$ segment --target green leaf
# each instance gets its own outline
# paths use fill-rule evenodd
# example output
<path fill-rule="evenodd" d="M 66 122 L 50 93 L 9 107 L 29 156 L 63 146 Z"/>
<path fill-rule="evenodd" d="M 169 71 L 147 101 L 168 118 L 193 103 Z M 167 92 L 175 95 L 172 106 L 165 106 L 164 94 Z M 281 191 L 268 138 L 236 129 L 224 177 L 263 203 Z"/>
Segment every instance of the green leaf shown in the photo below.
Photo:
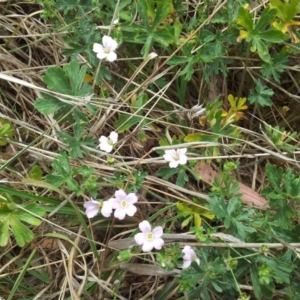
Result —
<path fill-rule="evenodd" d="M 238 12 L 237 24 L 241 25 L 242 26 L 250 32 L 252 32 L 253 28 L 253 18 L 251 13 L 246 9 L 242 7 L 241 6 Z"/>
<path fill-rule="evenodd" d="M 182 187 L 186 184 L 185 183 L 189 181 L 189 179 L 185 171 L 186 170 L 181 169 L 178 173 L 178 176 L 176 181 L 176 185 L 180 186 L 181 187 Z"/>
<path fill-rule="evenodd" d="M 35 165 L 29 170 L 28 174 L 31 179 L 40 180 L 42 179 L 42 176 L 43 172 L 40 166 L 39 165 Z"/>
<path fill-rule="evenodd" d="M 166 28 L 163 28 L 153 33 L 153 39 L 163 46 L 166 47 L 173 42 L 173 37 L 170 33 Z"/>
<path fill-rule="evenodd" d="M 119 116 L 118 120 L 114 123 L 114 127 L 117 128 L 119 133 L 122 133 L 130 129 L 130 128 L 136 124 L 138 124 L 142 119 L 141 117 L 128 115 L 127 114 L 123 114 Z"/>
<path fill-rule="evenodd" d="M 34 237 L 32 231 L 20 222 L 22 221 L 35 226 L 40 224 L 41 222 L 40 220 L 31 214 L 32 213 L 41 216 L 45 214 L 44 210 L 33 203 L 22 206 L 24 210 L 20 209 L 15 206 L 12 206 L 12 209 L 9 209 L 7 205 L 1 206 L 0 209 L 0 245 L 5 246 L 9 240 L 9 236 L 10 228 L 13 235 L 15 236 L 17 244 L 22 247 L 27 243 L 32 241 Z"/>
<path fill-rule="evenodd" d="M 9 223 L 8 219 L 4 219 L 0 224 L 0 246 L 4 247 L 5 246 L 6 246 L 9 240 Z"/>
<path fill-rule="evenodd" d="M 161 167 L 157 172 L 157 176 L 161 177 L 165 180 L 169 179 L 172 176 L 178 173 L 178 168 Z"/>
<path fill-rule="evenodd" d="M 289 37 L 280 31 L 275 29 L 271 29 L 266 31 L 258 33 L 256 36 L 256 37 L 272 43 L 281 43 L 288 39 Z"/>
<path fill-rule="evenodd" d="M 173 5 L 171 3 L 167 3 L 159 2 L 159 5 L 158 3 L 155 16 L 151 29 L 151 31 L 154 32 L 161 23 L 165 20 L 172 10 L 173 9 Z"/>
<path fill-rule="evenodd" d="M 65 103 L 61 101 L 56 98 L 49 95 L 43 94 L 42 93 L 43 98 L 37 98 L 35 103 L 34 106 L 38 111 L 46 115 L 53 113 L 62 108 L 65 106 Z"/>
<path fill-rule="evenodd" d="M 254 29 L 253 34 L 256 35 L 262 31 L 269 25 L 271 24 L 274 19 L 275 15 L 276 15 L 277 11 L 276 9 L 272 9 L 269 7 L 268 7 L 264 9 L 256 24 Z"/>
<path fill-rule="evenodd" d="M 70 89 L 68 77 L 66 75 L 63 69 L 59 67 L 51 67 L 47 69 L 46 73 L 43 77 L 43 80 L 49 89 L 63 94 L 68 94 L 70 93 Z"/>
<path fill-rule="evenodd" d="M 251 89 L 250 92 L 250 96 L 249 94 L 248 101 L 252 104 L 256 103 L 259 105 L 263 107 L 272 105 L 272 101 L 270 99 L 272 95 L 273 97 L 274 91 L 270 89 L 269 89 L 264 85 L 261 83 L 260 79 L 256 80 L 255 78 L 254 80 L 256 85 L 255 89 Z"/>
<path fill-rule="evenodd" d="M 137 1 L 137 9 L 146 28 L 149 28 L 148 17 L 147 11 L 148 9 L 147 1 L 145 0 L 141 0 Z"/>

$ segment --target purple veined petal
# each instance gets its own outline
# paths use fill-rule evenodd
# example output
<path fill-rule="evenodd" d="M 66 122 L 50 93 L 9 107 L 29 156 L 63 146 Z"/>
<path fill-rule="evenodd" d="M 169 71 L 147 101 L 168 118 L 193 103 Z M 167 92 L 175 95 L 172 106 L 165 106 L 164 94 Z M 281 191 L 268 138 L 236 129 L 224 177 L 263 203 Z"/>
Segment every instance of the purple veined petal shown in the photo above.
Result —
<path fill-rule="evenodd" d="M 156 226 L 158 227 L 155 227 L 152 231 L 155 237 L 156 238 L 160 238 L 163 234 L 163 228 L 160 226 Z"/>
<path fill-rule="evenodd" d="M 140 232 L 146 233 L 151 232 L 151 226 L 149 222 L 145 220 L 140 223 L 139 224 L 139 229 L 142 231 Z"/>
<path fill-rule="evenodd" d="M 126 197 L 126 201 L 131 204 L 133 204 L 137 202 L 138 200 L 138 196 L 137 198 L 136 194 L 132 193 L 129 193 Z"/>
<path fill-rule="evenodd" d="M 125 218 L 126 214 L 126 210 L 125 210 L 121 208 L 117 208 L 114 213 L 115 218 L 120 219 L 118 220 L 123 220 Z"/>
<path fill-rule="evenodd" d="M 97 52 L 96 53 L 100 52 L 104 52 L 103 46 L 102 45 L 98 43 L 94 43 L 93 48 L 93 52 Z"/>
<path fill-rule="evenodd" d="M 153 243 L 148 241 L 145 241 L 145 242 L 142 247 L 143 252 L 150 252 L 153 248 Z"/>
<path fill-rule="evenodd" d="M 113 131 L 114 132 L 111 132 L 109 137 L 112 142 L 115 143 L 118 141 L 118 133 Z"/>
<path fill-rule="evenodd" d="M 164 154 L 163 157 L 166 161 L 174 161 L 174 159 L 173 155 L 169 154 Z"/>
<path fill-rule="evenodd" d="M 169 166 L 171 168 L 176 168 L 178 165 L 179 164 L 178 161 L 170 161 Z"/>
<path fill-rule="evenodd" d="M 188 268 L 191 264 L 191 261 L 187 260 L 186 259 L 183 263 L 182 268 L 184 269 Z"/>
<path fill-rule="evenodd" d="M 115 193 L 115 197 L 118 201 L 122 201 L 122 200 L 126 199 L 127 194 L 123 191 L 125 190 L 119 189 L 121 190 L 117 190 Z"/>
<path fill-rule="evenodd" d="M 95 207 L 91 207 L 86 209 L 86 214 L 88 218 L 92 218 L 96 216 L 98 214 L 99 210 L 99 208 Z"/>
<path fill-rule="evenodd" d="M 139 245 L 145 244 L 144 243 L 148 240 L 146 240 L 146 235 L 143 233 L 137 233 L 134 237 L 135 242 Z"/>
<path fill-rule="evenodd" d="M 117 54 L 114 52 L 108 52 L 110 53 L 106 54 L 106 58 L 109 62 L 113 62 L 113 61 L 117 60 Z"/>
<path fill-rule="evenodd" d="M 126 210 L 126 214 L 131 217 L 135 214 L 137 210 L 136 206 L 135 206 L 131 204 L 130 203 Z"/>
<path fill-rule="evenodd" d="M 164 240 L 161 238 L 157 238 L 152 241 L 152 245 L 153 245 L 155 249 L 160 250 L 161 250 L 161 249 L 164 244 Z"/>
<path fill-rule="evenodd" d="M 187 148 L 183 148 L 181 149 L 177 149 L 177 152 L 178 156 L 185 155 L 186 151 L 187 153 Z"/>

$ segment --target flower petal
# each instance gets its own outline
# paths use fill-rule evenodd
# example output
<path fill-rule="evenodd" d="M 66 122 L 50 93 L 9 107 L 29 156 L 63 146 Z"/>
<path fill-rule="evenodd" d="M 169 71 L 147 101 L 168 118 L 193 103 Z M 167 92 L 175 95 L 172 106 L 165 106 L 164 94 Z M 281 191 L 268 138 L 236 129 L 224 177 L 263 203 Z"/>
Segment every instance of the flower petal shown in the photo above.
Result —
<path fill-rule="evenodd" d="M 126 214 L 126 210 L 125 210 L 121 208 L 117 208 L 114 213 L 114 216 L 120 220 L 123 220 L 125 218 Z"/>
<path fill-rule="evenodd" d="M 113 61 L 117 60 L 117 54 L 114 52 L 110 52 L 106 54 L 106 58 L 109 62 L 113 62 Z"/>
<path fill-rule="evenodd" d="M 108 143 L 108 138 L 104 136 L 102 136 L 99 138 L 99 142 L 102 143 Z"/>
<path fill-rule="evenodd" d="M 143 252 L 150 252 L 153 248 L 153 243 L 148 241 L 145 241 L 145 242 L 142 247 Z"/>
<path fill-rule="evenodd" d="M 107 152 L 111 152 L 113 148 L 113 146 L 108 144 L 109 143 L 100 143 L 100 145 L 99 145 L 101 150 Z"/>
<path fill-rule="evenodd" d="M 107 54 L 103 51 L 101 51 L 97 53 L 97 58 L 101 59 L 105 59 L 107 56 Z"/>
<path fill-rule="evenodd" d="M 113 51 L 117 48 L 118 44 L 115 40 L 108 36 L 104 35 L 102 39 L 102 42 L 103 46 L 111 51 Z"/>
<path fill-rule="evenodd" d="M 176 168 L 178 165 L 179 164 L 178 161 L 172 161 L 169 163 L 169 167 L 172 168 Z"/>
<path fill-rule="evenodd" d="M 91 207 L 86 209 L 86 214 L 88 218 L 92 218 L 96 216 L 98 214 L 99 210 L 99 208 L 95 207 Z"/>
<path fill-rule="evenodd" d="M 127 198 L 125 198 L 128 203 L 133 204 L 137 202 L 138 200 L 138 196 L 137 198 L 136 194 L 132 193 L 130 193 L 125 197 Z"/>
<path fill-rule="evenodd" d="M 184 155 L 185 155 L 186 151 L 187 153 L 187 148 L 183 148 L 181 149 L 177 149 L 177 153 L 179 156 Z"/>
<path fill-rule="evenodd" d="M 141 232 L 146 233 L 151 232 L 151 226 L 149 222 L 145 220 L 143 221 L 140 223 L 139 222 L 139 227 L 141 231 Z"/>
<path fill-rule="evenodd" d="M 161 238 L 157 238 L 152 241 L 152 245 L 153 245 L 155 249 L 160 250 L 161 250 L 161 249 L 164 244 L 164 240 Z"/>
<path fill-rule="evenodd" d="M 191 264 L 191 261 L 187 260 L 183 262 L 182 268 L 184 269 L 188 268 Z"/>
<path fill-rule="evenodd" d="M 127 215 L 132 217 L 136 212 L 137 210 L 136 206 L 135 206 L 131 204 L 130 203 L 126 210 L 126 213 Z"/>
<path fill-rule="evenodd" d="M 163 228 L 160 226 L 156 226 L 158 227 L 155 227 L 152 231 L 155 237 L 156 238 L 160 238 L 163 234 Z"/>
<path fill-rule="evenodd" d="M 119 191 L 118 189 L 115 193 L 115 197 L 117 201 L 121 201 L 125 199 L 126 199 L 127 195 L 125 191 L 121 189 Z"/>
<path fill-rule="evenodd" d="M 135 242 L 139 245 L 141 245 L 145 243 L 146 241 L 146 235 L 143 233 L 137 233 L 134 237 Z"/>
<path fill-rule="evenodd" d="M 180 156 L 178 162 L 179 164 L 184 165 L 187 163 L 187 157 L 185 156 Z"/>
<path fill-rule="evenodd" d="M 111 132 L 109 137 L 110 139 L 114 144 L 117 143 L 118 139 L 118 133 L 114 131 L 112 132 Z"/>
<path fill-rule="evenodd" d="M 104 52 L 104 49 L 102 45 L 97 43 L 94 43 L 93 46 L 93 52 L 97 52 L 96 53 L 100 52 Z"/>
<path fill-rule="evenodd" d="M 111 201 L 107 200 L 109 201 L 104 201 L 101 209 L 101 212 L 104 217 L 110 217 L 111 215 L 113 210 Z"/>

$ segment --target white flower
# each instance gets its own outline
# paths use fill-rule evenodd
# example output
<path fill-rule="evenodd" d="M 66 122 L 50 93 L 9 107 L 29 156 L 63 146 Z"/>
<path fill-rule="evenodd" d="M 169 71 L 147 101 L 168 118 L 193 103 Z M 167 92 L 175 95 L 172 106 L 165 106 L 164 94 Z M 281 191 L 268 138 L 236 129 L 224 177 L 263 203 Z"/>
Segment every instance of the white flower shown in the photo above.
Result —
<path fill-rule="evenodd" d="M 184 253 L 183 260 L 184 260 L 182 268 L 184 269 L 189 267 L 191 265 L 192 261 L 196 261 L 199 266 L 200 264 L 200 260 L 197 256 L 194 250 L 189 246 L 185 246 L 183 250 L 181 251 Z"/>
<path fill-rule="evenodd" d="M 101 205 L 99 201 L 95 201 L 92 197 L 91 200 L 87 201 L 84 205 L 84 207 L 86 210 L 86 214 L 88 218 L 92 218 L 96 216 L 97 215 Z"/>
<path fill-rule="evenodd" d="M 105 137 L 106 136 L 101 136 L 99 140 L 100 144 L 99 145 L 100 149 L 106 152 L 111 152 L 115 143 L 117 143 L 118 139 L 118 133 L 113 131 L 113 132 L 110 133 L 109 138 Z"/>
<path fill-rule="evenodd" d="M 164 240 L 160 237 L 163 235 L 163 230 L 161 226 L 158 226 L 151 230 L 151 226 L 149 222 L 147 221 L 141 221 L 143 222 L 139 223 L 139 227 L 141 231 L 141 233 L 139 233 L 134 236 L 135 242 L 139 245 L 143 245 L 142 248 L 143 252 L 149 252 L 154 248 L 158 250 L 160 250 L 164 244 Z"/>
<path fill-rule="evenodd" d="M 113 198 L 109 199 L 110 203 L 111 203 L 112 209 L 115 209 L 114 216 L 120 220 L 124 219 L 126 215 L 131 216 L 132 216 L 136 213 L 137 209 L 135 205 L 134 205 L 138 200 L 136 194 L 132 193 L 126 194 L 123 190 L 119 190 L 115 192 L 115 198 Z"/>
<path fill-rule="evenodd" d="M 106 59 L 110 62 L 112 62 L 116 60 L 117 59 L 117 55 L 114 51 L 117 49 L 118 45 L 116 41 L 110 37 L 105 35 L 104 35 L 102 39 L 102 43 L 103 45 L 96 43 L 95 42 L 93 46 L 93 50 L 96 54 L 97 52 L 97 57 L 100 59 Z"/>
<path fill-rule="evenodd" d="M 179 164 L 181 165 L 185 165 L 187 162 L 187 156 L 184 154 L 187 152 L 187 148 L 182 148 L 184 149 L 180 149 L 174 150 L 175 149 L 169 150 L 165 150 L 165 154 L 163 156 L 164 159 L 169 162 L 169 167 L 172 168 L 176 168 Z"/>

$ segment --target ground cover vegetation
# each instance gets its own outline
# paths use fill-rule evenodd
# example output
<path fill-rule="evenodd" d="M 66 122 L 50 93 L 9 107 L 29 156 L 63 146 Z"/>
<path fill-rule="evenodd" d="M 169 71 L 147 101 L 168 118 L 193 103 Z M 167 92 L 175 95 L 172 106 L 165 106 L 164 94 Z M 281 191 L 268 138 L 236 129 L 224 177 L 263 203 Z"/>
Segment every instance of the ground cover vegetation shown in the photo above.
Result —
<path fill-rule="evenodd" d="M 29 0 L 25 1 L 1 0 L 0 5 L 0 221 L 0 299 L 154 299 L 158 300 L 175 299 L 300 299 L 299 270 L 300 237 L 299 212 L 300 190 L 299 148 L 300 94 L 299 80 L 300 26 L 300 1 L 192 0 L 102 0 Z"/>

